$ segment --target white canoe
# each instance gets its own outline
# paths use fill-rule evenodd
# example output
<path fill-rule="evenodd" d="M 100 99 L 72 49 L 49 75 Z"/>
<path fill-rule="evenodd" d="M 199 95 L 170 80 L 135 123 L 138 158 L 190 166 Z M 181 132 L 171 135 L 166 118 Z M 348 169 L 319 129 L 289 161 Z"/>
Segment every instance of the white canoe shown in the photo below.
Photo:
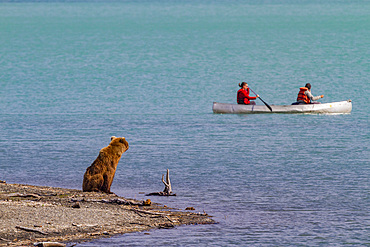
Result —
<path fill-rule="evenodd" d="M 272 111 L 264 105 L 245 105 L 235 104 L 223 103 L 213 102 L 213 113 L 230 114 L 241 114 L 264 113 L 326 113 L 334 113 L 339 114 L 346 113 L 350 113 L 352 109 L 352 105 L 351 100 L 346 100 L 348 101 L 343 101 L 330 103 L 316 104 L 292 105 L 271 105 Z"/>

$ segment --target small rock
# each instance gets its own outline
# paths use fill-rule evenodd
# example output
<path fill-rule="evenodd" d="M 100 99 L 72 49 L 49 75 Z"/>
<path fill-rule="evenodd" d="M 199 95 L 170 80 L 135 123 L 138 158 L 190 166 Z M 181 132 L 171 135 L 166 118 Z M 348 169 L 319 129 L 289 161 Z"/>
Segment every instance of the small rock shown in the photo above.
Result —
<path fill-rule="evenodd" d="M 72 205 L 72 208 L 81 208 L 80 204 L 78 203 L 80 202 L 76 202 L 76 203 Z"/>
<path fill-rule="evenodd" d="M 195 210 L 195 208 L 193 207 L 188 207 L 184 210 Z"/>
<path fill-rule="evenodd" d="M 150 206 L 151 205 L 151 201 L 152 200 L 148 199 L 147 200 L 143 202 L 143 206 Z"/>
<path fill-rule="evenodd" d="M 174 228 L 174 225 L 170 223 L 163 223 L 165 224 L 161 224 L 160 223 L 159 228 L 169 229 L 167 228 Z"/>

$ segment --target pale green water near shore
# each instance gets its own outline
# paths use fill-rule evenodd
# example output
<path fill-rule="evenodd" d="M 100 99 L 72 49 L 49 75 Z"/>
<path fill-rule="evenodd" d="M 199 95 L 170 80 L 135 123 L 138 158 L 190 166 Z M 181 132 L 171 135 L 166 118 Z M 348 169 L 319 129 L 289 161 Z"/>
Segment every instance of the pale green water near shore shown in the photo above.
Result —
<path fill-rule="evenodd" d="M 146 198 L 141 192 L 162 191 L 161 175 L 169 168 L 176 197 L 150 199 L 170 206 L 183 208 L 190 206 L 213 215 L 220 224 L 208 226 L 188 226 L 175 229 L 125 235 L 77 246 L 165 246 L 228 246 L 239 245 L 266 246 L 336 246 L 349 245 L 360 246 L 369 244 L 369 144 L 370 1 L 266 1 L 259 3 L 248 1 L 124 1 L 94 2 L 88 1 L 0 2 L 0 179 L 12 183 L 24 183 L 81 189 L 83 173 L 96 157 L 100 149 L 108 144 L 111 136 L 126 136 L 131 148 L 123 156 L 117 171 L 112 190 L 120 195 L 137 199 Z M 240 81 L 245 81 L 270 104 L 291 104 L 295 99 L 299 87 L 311 81 L 314 95 L 325 94 L 322 103 L 353 99 L 353 112 L 347 115 L 214 115 L 211 108 L 213 101 L 234 103 Z"/>

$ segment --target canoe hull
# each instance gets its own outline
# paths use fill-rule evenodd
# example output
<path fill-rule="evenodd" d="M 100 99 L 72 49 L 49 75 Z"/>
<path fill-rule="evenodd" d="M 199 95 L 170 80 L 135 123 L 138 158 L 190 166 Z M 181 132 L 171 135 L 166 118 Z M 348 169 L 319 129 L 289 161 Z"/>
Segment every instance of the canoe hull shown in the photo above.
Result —
<path fill-rule="evenodd" d="M 351 100 L 346 100 L 348 101 L 343 101 L 330 103 L 318 104 L 292 105 L 270 105 L 272 109 L 272 112 L 264 105 L 244 105 L 223 103 L 213 102 L 213 112 L 223 114 L 243 114 L 264 113 L 280 113 L 293 114 L 302 113 L 339 114 L 350 113 L 352 109 L 352 105 Z"/>

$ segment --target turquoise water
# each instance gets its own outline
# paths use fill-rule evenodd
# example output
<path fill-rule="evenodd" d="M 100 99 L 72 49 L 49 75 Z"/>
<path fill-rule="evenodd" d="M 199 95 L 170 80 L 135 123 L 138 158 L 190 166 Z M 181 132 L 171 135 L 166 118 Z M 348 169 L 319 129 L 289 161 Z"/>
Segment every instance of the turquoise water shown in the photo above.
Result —
<path fill-rule="evenodd" d="M 168 230 L 150 231 L 150 235 L 135 233 L 76 245 L 81 246 L 196 246 L 200 245 L 219 246 L 247 245 L 258 246 L 337 246 L 348 245 L 361 246 L 370 244 L 369 233 L 369 141 L 370 3 L 366 1 L 264 1 L 258 4 L 251 1 L 157 1 L 40 1 L 0 2 L 0 179 L 12 183 L 22 183 L 81 189 L 83 173 L 96 157 L 100 149 L 108 144 L 111 136 L 125 136 L 131 147 L 122 157 L 111 190 L 122 196 L 139 199 L 147 198 L 141 192 L 163 191 L 161 176 L 169 167 L 173 189 L 178 196 L 169 198 L 149 198 L 154 201 L 182 209 L 192 205 L 199 212 L 208 212 L 219 224 L 214 225 L 186 226 Z M 310 81 L 314 95 L 325 94 L 322 103 L 353 99 L 353 112 L 345 115 L 217 115 L 212 113 L 212 101 L 235 103 L 237 84 L 245 80 L 268 104 L 289 104 L 296 100 L 298 88 Z"/>

